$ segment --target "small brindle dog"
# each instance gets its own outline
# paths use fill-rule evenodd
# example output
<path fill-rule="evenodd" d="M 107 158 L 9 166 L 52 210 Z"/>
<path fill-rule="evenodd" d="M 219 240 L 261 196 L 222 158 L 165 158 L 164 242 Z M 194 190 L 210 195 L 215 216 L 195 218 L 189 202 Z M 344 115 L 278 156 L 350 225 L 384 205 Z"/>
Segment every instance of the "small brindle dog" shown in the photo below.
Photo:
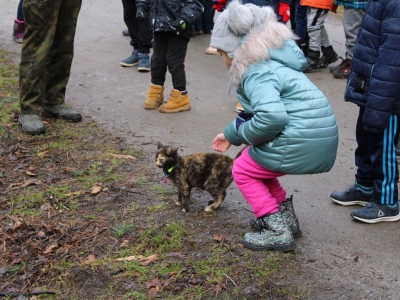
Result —
<path fill-rule="evenodd" d="M 178 147 L 173 147 L 165 146 L 158 142 L 158 150 L 156 156 L 156 165 L 163 169 L 165 177 L 171 180 L 178 189 L 178 200 L 176 204 L 182 207 L 183 212 L 189 211 L 189 202 L 192 187 L 196 187 L 206 191 L 213 197 L 214 201 L 209 201 L 208 205 L 205 209 L 206 213 L 212 211 L 219 207 L 224 200 L 226 195 L 226 190 L 233 180 L 232 173 L 233 159 L 225 155 L 214 153 L 200 153 L 184 156 L 179 156 L 178 151 Z"/>

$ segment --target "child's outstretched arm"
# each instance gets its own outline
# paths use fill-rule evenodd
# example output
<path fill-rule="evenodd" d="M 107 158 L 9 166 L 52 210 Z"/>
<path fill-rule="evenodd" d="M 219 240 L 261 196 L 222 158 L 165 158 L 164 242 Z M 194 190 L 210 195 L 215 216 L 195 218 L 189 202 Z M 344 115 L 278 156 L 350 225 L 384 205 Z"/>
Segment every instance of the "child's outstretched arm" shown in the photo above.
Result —
<path fill-rule="evenodd" d="M 228 150 L 231 145 L 232 144 L 228 141 L 223 133 L 219 133 L 214 139 L 212 143 L 212 148 L 216 151 L 220 152 L 224 152 Z"/>

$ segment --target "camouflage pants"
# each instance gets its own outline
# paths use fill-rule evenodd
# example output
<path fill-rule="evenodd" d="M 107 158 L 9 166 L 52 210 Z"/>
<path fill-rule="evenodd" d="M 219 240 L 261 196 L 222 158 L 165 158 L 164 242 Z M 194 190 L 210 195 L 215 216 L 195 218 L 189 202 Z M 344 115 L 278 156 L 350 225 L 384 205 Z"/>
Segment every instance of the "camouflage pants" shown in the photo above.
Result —
<path fill-rule="evenodd" d="M 20 86 L 20 97 L 21 113 L 32 113 L 39 114 L 42 104 L 60 104 L 64 103 L 66 87 L 69 79 L 71 66 L 73 58 L 74 44 L 74 40 L 78 16 L 81 6 L 81 0 L 24 0 L 23 7 L 23 11 L 25 19 L 25 34 L 21 51 L 21 58 L 19 78 Z"/>

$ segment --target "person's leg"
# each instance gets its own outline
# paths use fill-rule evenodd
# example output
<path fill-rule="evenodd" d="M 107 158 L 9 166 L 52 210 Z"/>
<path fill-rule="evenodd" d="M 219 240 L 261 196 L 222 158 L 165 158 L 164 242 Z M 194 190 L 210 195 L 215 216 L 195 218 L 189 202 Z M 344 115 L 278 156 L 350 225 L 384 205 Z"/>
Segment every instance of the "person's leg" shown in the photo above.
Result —
<path fill-rule="evenodd" d="M 320 57 L 321 39 L 321 15 L 324 15 L 325 10 L 313 8 L 311 7 L 307 7 L 307 28 L 309 39 L 309 43 L 307 51 L 307 62 L 303 69 L 303 72 L 309 72 L 318 67 Z"/>
<path fill-rule="evenodd" d="M 23 0 L 20 0 L 17 11 L 17 16 L 15 20 L 14 19 L 13 34 L 13 40 L 17 42 L 22 44 L 25 31 L 24 17 L 22 8 L 23 2 Z"/>
<path fill-rule="evenodd" d="M 163 86 L 165 82 L 167 69 L 167 54 L 169 38 L 169 33 L 154 32 L 153 49 L 153 53 L 151 59 L 151 83 L 157 85 Z"/>
<path fill-rule="evenodd" d="M 186 90 L 186 81 L 185 66 L 184 64 L 187 50 L 188 40 L 180 36 L 173 34 L 168 34 L 168 38 L 167 61 L 168 69 L 171 75 L 172 79 L 173 89 L 167 102 L 160 106 L 159 111 L 163 113 L 174 113 L 182 111 L 186 111 L 191 109 L 189 96 Z"/>
<path fill-rule="evenodd" d="M 44 85 L 43 76 L 46 66 L 51 55 L 57 28 L 59 6 L 59 2 L 51 5 L 47 2 L 40 2 L 40 9 L 36 10 L 36 14 L 31 13 L 37 4 L 30 1 L 24 1 L 23 8 L 26 28 L 25 37 L 25 42 L 22 46 L 21 53 L 21 58 L 19 74 L 20 92 L 20 105 L 22 114 L 38 114 L 40 113 L 44 97 L 43 87 Z"/>
<path fill-rule="evenodd" d="M 213 2 L 212 0 L 206 0 L 205 2 L 203 16 L 203 33 L 207 34 L 211 33 L 211 29 L 212 31 L 214 26 L 214 21 L 215 11 L 213 8 L 212 10 Z"/>
<path fill-rule="evenodd" d="M 20 21 L 24 21 L 23 9 L 22 8 L 24 0 L 20 0 L 17 11 L 17 19 Z"/>
<path fill-rule="evenodd" d="M 167 67 L 167 61 L 166 57 L 168 42 L 168 34 L 166 33 L 154 32 L 153 49 L 153 53 L 151 59 L 151 82 L 150 87 L 147 93 L 147 98 L 144 103 L 144 108 L 150 110 L 156 109 L 163 104 L 164 100 L 164 85 L 166 77 Z"/>
<path fill-rule="evenodd" d="M 42 115 L 45 116 L 60 118 L 66 120 L 75 122 L 79 121 L 83 118 L 80 113 L 68 107 L 65 103 L 65 94 L 70 75 L 70 72 L 74 54 L 74 41 L 78 17 L 81 6 L 81 0 L 62 0 L 60 4 L 56 24 L 56 29 L 53 42 L 43 75 L 43 83 L 44 97 L 42 105 Z"/>
<path fill-rule="evenodd" d="M 184 38 L 180 36 L 173 34 L 169 34 L 168 46 L 167 53 L 167 61 L 168 69 L 171 74 L 173 86 L 173 88 L 182 91 L 186 91 L 186 83 L 185 64 L 184 66 L 187 50 L 188 41 Z"/>
<path fill-rule="evenodd" d="M 279 183 L 277 177 L 285 175 L 281 173 L 272 172 L 261 167 L 249 156 L 248 148 L 242 152 L 241 156 L 235 159 L 232 171 L 235 183 L 243 195 L 246 200 L 251 206 L 254 213 L 257 218 L 256 222 L 261 232 L 255 233 L 246 233 L 242 240 L 243 245 L 248 248 L 254 250 L 262 250 L 271 249 L 279 251 L 291 251 L 294 247 L 294 241 L 292 232 L 283 213 L 279 209 L 279 203 L 283 201 L 286 193 Z"/>
<path fill-rule="evenodd" d="M 397 185 L 399 178 L 398 165 L 396 157 L 396 146 L 398 142 L 399 128 L 399 116 L 392 115 L 389 120 L 389 126 L 382 132 L 376 133 L 368 132 L 368 150 L 370 155 L 371 169 L 373 180 L 373 187 L 372 202 L 366 204 L 364 208 L 352 211 L 351 216 L 360 221 L 368 223 L 374 223 L 386 221 L 396 221 L 400 220 L 398 200 L 398 189 Z"/>
<path fill-rule="evenodd" d="M 129 35 L 131 39 L 130 43 L 133 48 L 132 54 L 128 57 L 122 60 L 120 63 L 122 66 L 127 67 L 136 66 L 138 63 L 138 49 L 137 49 L 139 37 L 138 36 L 138 21 L 136 18 L 136 0 L 122 0 L 123 10 L 123 18 L 128 30 Z"/>
<path fill-rule="evenodd" d="M 281 173 L 273 172 L 259 166 L 250 156 L 247 147 L 239 157 L 235 159 L 232 171 L 234 182 L 252 208 L 255 217 L 259 218 L 265 215 L 278 212 L 280 203 L 285 200 L 286 192 L 280 184 L 277 178 L 285 174 Z"/>
<path fill-rule="evenodd" d="M 67 84 L 69 80 L 71 67 L 74 54 L 74 41 L 78 16 L 81 5 L 81 0 L 63 0 L 60 5 L 58 16 L 53 16 L 57 18 L 56 25 L 56 29 L 53 42 L 43 75 L 44 81 L 43 88 L 46 93 L 42 103 L 51 105 L 58 104 L 63 104 L 65 101 L 65 93 Z"/>
<path fill-rule="evenodd" d="M 346 40 L 345 47 L 346 45 L 346 58 L 352 59 L 355 47 L 357 40 L 357 35 L 361 25 L 361 21 L 366 10 L 349 8 L 344 8 L 343 23 L 344 32 Z"/>

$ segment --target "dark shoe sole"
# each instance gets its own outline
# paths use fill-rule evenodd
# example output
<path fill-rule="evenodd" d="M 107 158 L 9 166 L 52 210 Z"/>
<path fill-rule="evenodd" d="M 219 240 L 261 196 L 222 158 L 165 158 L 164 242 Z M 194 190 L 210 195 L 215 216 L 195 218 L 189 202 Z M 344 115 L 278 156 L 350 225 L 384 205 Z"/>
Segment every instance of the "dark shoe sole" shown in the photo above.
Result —
<path fill-rule="evenodd" d="M 288 252 L 294 249 L 295 248 L 295 244 L 294 242 L 292 243 L 280 245 L 262 246 L 258 246 L 250 244 L 242 240 L 242 243 L 245 247 L 255 251 L 272 250 L 278 251 L 281 252 Z"/>
<path fill-rule="evenodd" d="M 364 206 L 369 202 L 367 202 L 360 200 L 344 201 L 340 201 L 342 200 L 335 199 L 331 197 L 331 199 L 332 201 L 341 205 L 346 206 L 357 205 Z"/>
<path fill-rule="evenodd" d="M 21 128 L 24 133 L 31 135 L 38 135 L 45 134 L 45 129 L 41 129 L 36 131 L 26 131 Z"/>

